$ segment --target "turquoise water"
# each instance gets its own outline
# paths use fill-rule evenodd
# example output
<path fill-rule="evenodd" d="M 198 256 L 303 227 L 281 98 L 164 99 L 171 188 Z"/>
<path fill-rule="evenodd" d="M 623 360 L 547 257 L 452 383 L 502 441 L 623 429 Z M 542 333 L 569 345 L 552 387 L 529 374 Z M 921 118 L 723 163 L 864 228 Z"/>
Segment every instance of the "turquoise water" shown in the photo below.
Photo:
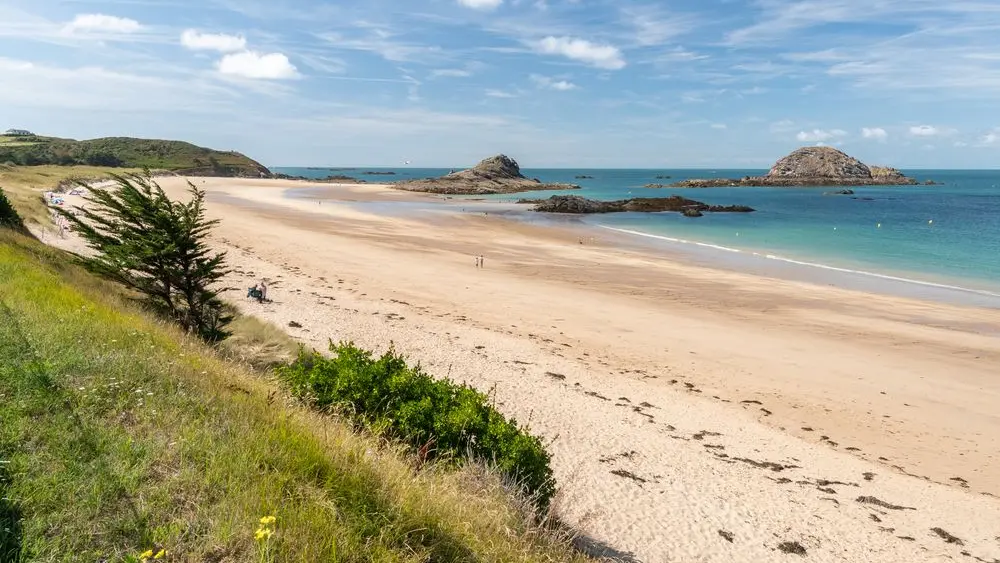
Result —
<path fill-rule="evenodd" d="M 548 182 L 571 182 L 584 188 L 573 193 L 596 199 L 619 199 L 631 197 L 659 197 L 678 194 L 712 204 L 746 204 L 758 210 L 750 214 L 709 214 L 696 220 L 671 213 L 654 214 L 630 213 L 585 216 L 584 223 L 665 244 L 698 243 L 721 250 L 732 249 L 790 262 L 908 279 L 991 292 L 1000 292 L 1000 171 L 921 170 L 907 174 L 920 180 L 933 179 L 941 185 L 853 188 L 855 196 L 826 195 L 838 188 L 642 188 L 647 183 L 668 184 L 684 178 L 734 177 L 761 174 L 762 170 L 694 170 L 526 169 L 523 174 Z M 281 172 L 309 177 L 343 174 L 374 182 L 393 181 L 443 175 L 448 169 L 323 169 L 277 168 Z M 393 171 L 396 175 L 364 175 L 366 171 Z M 546 197 L 551 192 L 540 192 L 516 197 Z M 656 175 L 672 176 L 668 179 L 656 179 Z M 495 200 L 512 201 L 509 195 Z M 576 179 L 582 174 L 594 179 Z"/>

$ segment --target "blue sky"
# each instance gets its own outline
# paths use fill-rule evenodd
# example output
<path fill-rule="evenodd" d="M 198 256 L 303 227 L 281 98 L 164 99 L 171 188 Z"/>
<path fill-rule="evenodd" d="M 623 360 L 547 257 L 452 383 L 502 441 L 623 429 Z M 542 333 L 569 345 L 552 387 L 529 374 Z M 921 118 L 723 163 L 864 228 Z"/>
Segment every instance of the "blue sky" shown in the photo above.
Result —
<path fill-rule="evenodd" d="M 216 148 L 240 150 L 269 165 L 368 165 L 461 166 L 502 151 L 528 167 L 765 167 L 796 147 L 825 142 L 869 162 L 913 168 L 1000 166 L 1000 1 L 986 0 L 375 0 L 340 2 L 289 0 L 0 0 L 0 125 L 77 138 L 120 135 L 183 139 Z"/>

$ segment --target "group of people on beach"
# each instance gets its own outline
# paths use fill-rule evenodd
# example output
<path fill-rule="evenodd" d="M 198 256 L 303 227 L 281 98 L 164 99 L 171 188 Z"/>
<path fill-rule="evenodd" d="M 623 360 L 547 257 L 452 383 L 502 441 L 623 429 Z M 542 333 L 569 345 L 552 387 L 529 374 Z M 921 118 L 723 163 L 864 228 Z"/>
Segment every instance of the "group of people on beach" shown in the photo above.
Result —
<path fill-rule="evenodd" d="M 484 268 L 484 257 L 481 255 L 476 255 L 475 258 L 476 267 L 479 268 Z"/>

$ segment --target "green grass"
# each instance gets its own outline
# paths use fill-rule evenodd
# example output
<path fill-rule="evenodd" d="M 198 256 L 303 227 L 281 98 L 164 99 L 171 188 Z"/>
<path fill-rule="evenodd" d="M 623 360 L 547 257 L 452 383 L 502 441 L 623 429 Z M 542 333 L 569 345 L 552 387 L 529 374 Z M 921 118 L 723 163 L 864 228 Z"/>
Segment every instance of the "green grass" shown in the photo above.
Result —
<path fill-rule="evenodd" d="M 355 433 L 336 418 L 310 413 L 282 395 L 274 382 L 222 358 L 199 342 L 133 308 L 114 287 L 69 264 L 65 255 L 26 237 L 5 231 L 0 232 L 0 549 L 0 561 L 122 561 L 149 548 L 169 550 L 168 561 L 249 561 L 257 558 L 253 533 L 261 516 L 276 515 L 275 561 L 581 561 L 564 536 L 531 525 L 529 504 L 511 498 L 497 477 L 472 466 L 455 472 L 433 465 L 415 471 L 414 460 L 383 440 Z M 272 333 L 258 328 L 256 341 L 267 342 Z"/>

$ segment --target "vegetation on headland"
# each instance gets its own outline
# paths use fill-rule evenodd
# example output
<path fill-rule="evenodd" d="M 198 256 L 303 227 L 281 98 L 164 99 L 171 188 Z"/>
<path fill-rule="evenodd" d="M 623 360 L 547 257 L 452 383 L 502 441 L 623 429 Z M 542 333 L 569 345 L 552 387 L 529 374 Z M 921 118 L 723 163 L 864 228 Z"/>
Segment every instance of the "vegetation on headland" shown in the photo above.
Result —
<path fill-rule="evenodd" d="M 219 151 L 180 141 L 114 137 L 78 141 L 70 139 L 32 135 L 22 135 L 16 136 L 2 135 L 0 139 L 0 163 L 9 165 L 30 166 L 48 165 L 69 166 L 83 165 L 116 168 L 144 168 L 168 171 L 191 175 L 212 176 L 270 177 L 270 171 L 259 163 L 235 151 Z"/>
<path fill-rule="evenodd" d="M 132 561 L 159 556 L 168 561 L 240 561 L 260 558 L 262 549 L 272 561 L 583 561 L 564 535 L 538 525 L 536 507 L 511 495 L 502 478 L 477 464 L 426 463 L 393 440 L 361 431 L 334 416 L 317 413 L 286 399 L 274 381 L 222 357 L 218 350 L 139 309 L 129 293 L 71 263 L 67 255 L 9 229 L 0 229 L 0 466 L 0 561 Z M 287 354 L 287 340 L 264 346 L 272 329 L 245 317 L 234 322 L 225 357 L 245 359 L 258 353 Z M 255 346 L 246 356 L 237 349 L 242 341 Z M 249 325 L 252 335 L 242 340 L 240 332 Z"/>

